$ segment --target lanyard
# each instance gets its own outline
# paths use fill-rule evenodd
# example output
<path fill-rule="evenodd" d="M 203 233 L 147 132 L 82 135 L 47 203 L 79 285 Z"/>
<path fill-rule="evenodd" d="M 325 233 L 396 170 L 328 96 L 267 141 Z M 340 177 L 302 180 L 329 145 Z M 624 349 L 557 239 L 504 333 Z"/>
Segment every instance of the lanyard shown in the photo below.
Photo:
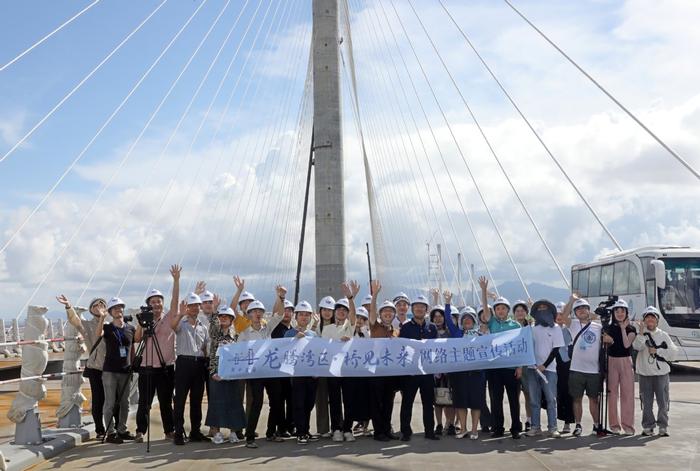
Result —
<path fill-rule="evenodd" d="M 120 329 L 118 327 L 114 326 L 114 332 L 120 347 L 124 346 L 124 344 L 123 340 L 125 337 L 122 333 Z"/>

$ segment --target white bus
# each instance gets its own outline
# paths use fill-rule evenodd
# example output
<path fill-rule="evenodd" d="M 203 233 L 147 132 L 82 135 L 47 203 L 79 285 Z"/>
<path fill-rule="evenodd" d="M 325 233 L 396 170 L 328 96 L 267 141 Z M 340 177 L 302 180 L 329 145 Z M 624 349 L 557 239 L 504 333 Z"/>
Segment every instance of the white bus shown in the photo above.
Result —
<path fill-rule="evenodd" d="M 649 305 L 657 307 L 662 314 L 659 326 L 670 335 L 675 344 L 679 347 L 679 361 L 700 361 L 700 250 L 676 246 L 651 246 L 616 253 L 601 257 L 592 263 L 580 264 L 572 266 L 572 290 L 589 300 L 593 310 L 601 302 L 607 300 L 608 296 L 616 295 L 629 302 L 631 319 L 638 319 L 643 309 Z"/>

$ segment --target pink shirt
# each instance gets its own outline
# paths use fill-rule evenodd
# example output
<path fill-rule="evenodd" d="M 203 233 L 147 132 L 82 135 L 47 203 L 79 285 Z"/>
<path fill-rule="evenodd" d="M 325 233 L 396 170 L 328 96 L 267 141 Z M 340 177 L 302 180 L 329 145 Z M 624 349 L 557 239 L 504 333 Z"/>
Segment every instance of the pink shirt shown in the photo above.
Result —
<path fill-rule="evenodd" d="M 171 314 L 169 311 L 168 313 L 155 322 L 155 335 L 166 366 L 174 365 L 175 361 L 175 333 L 170 326 Z M 153 341 L 149 338 L 143 353 L 142 366 L 148 366 L 158 368 L 162 367 Z"/>

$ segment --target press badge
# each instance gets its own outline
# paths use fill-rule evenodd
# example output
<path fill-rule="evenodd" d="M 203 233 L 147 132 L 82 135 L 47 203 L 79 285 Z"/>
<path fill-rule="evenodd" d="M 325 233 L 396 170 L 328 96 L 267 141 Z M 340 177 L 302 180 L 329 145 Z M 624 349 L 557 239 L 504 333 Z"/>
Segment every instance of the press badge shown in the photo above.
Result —
<path fill-rule="evenodd" d="M 122 358 L 126 358 L 127 356 L 127 351 L 126 347 L 122 346 L 120 348 L 120 357 Z"/>

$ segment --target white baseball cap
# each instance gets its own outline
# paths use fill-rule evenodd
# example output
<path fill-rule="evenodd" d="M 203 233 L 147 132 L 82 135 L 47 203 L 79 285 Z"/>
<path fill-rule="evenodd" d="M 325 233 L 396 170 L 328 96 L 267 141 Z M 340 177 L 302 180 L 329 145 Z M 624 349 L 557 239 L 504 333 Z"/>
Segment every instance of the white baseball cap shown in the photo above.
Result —
<path fill-rule="evenodd" d="M 367 310 L 363 307 L 358 307 L 356 310 L 356 316 L 362 317 L 366 319 L 369 319 L 369 314 Z"/>
<path fill-rule="evenodd" d="M 562 302 L 557 302 L 555 305 L 557 313 L 563 313 L 564 308 L 566 305 L 566 303 Z"/>
<path fill-rule="evenodd" d="M 145 304 L 148 304 L 148 301 L 153 297 L 160 297 L 164 300 L 164 296 L 159 290 L 155 289 L 151 289 L 147 294 L 145 298 Z"/>
<path fill-rule="evenodd" d="M 262 302 L 255 300 L 250 303 L 247 308 L 247 313 L 249 313 L 253 310 L 261 310 L 265 311 L 265 308 Z"/>
<path fill-rule="evenodd" d="M 121 306 L 124 307 L 126 306 L 123 300 L 117 297 L 113 297 L 107 302 L 106 307 L 108 312 L 113 308 L 117 306 Z"/>
<path fill-rule="evenodd" d="M 284 302 L 284 309 L 285 309 L 289 308 L 294 309 L 294 304 L 290 301 L 285 299 Z"/>
<path fill-rule="evenodd" d="M 629 311 L 629 307 L 627 302 L 623 299 L 618 299 L 612 307 L 613 310 L 617 308 L 623 308 Z"/>
<path fill-rule="evenodd" d="M 493 306 L 494 310 L 496 306 L 501 305 L 505 305 L 510 311 L 511 306 L 509 300 L 504 297 L 498 297 L 493 304 Z"/>
<path fill-rule="evenodd" d="M 335 308 L 336 303 L 333 297 L 329 296 L 325 296 L 327 297 L 322 298 L 319 304 L 319 308 L 323 308 L 327 309 L 334 310 Z"/>
<path fill-rule="evenodd" d="M 361 304 L 362 306 L 366 305 L 371 304 L 372 300 L 372 295 L 368 294 L 362 299 Z"/>
<path fill-rule="evenodd" d="M 411 306 L 415 305 L 416 304 L 424 304 L 428 309 L 429 305 L 429 302 L 427 298 L 423 295 L 419 295 L 411 301 Z"/>
<path fill-rule="evenodd" d="M 573 303 L 572 308 L 573 312 L 575 312 L 578 308 L 583 307 L 588 307 L 590 310 L 590 305 L 588 301 L 585 299 L 578 299 Z"/>
<path fill-rule="evenodd" d="M 467 316 L 471 317 L 474 323 L 474 326 L 478 326 L 479 323 L 477 314 L 473 308 L 469 306 L 466 307 L 460 311 L 459 324 L 460 328 L 461 328 L 464 318 Z"/>
<path fill-rule="evenodd" d="M 189 293 L 186 299 L 186 303 L 189 307 L 189 305 L 200 304 L 202 303 L 202 301 L 198 295 L 194 293 Z"/>
<path fill-rule="evenodd" d="M 239 298 L 239 304 L 245 301 L 254 301 L 255 299 L 254 295 L 252 293 L 245 291 L 244 291 Z"/>
<path fill-rule="evenodd" d="M 302 301 L 297 304 L 295 308 L 295 312 L 304 312 L 313 313 L 313 309 L 310 303 L 306 301 Z"/>
<path fill-rule="evenodd" d="M 347 298 L 340 298 L 342 299 L 338 299 L 335 303 L 334 309 L 336 309 L 339 307 L 343 307 L 349 310 L 349 302 Z"/>
<path fill-rule="evenodd" d="M 392 309 L 394 312 L 395 314 L 396 312 L 396 307 L 394 303 L 390 301 L 386 300 L 378 307 L 378 311 L 381 312 L 383 309 L 388 308 Z"/>
<path fill-rule="evenodd" d="M 445 311 L 445 307 L 442 305 L 438 304 L 434 306 L 433 306 L 430 312 L 431 316 L 434 312 L 439 312 L 443 314 L 444 316 Z"/>
<path fill-rule="evenodd" d="M 652 306 L 649 306 L 644 309 L 642 316 L 643 320 L 645 318 L 649 315 L 653 315 L 658 321 L 660 318 L 660 312 L 656 307 Z"/>
<path fill-rule="evenodd" d="M 204 302 L 213 301 L 214 299 L 214 294 L 207 290 L 200 295 L 200 298 L 203 303 Z"/>
<path fill-rule="evenodd" d="M 218 316 L 227 315 L 233 318 L 235 315 L 234 310 L 229 307 L 228 306 L 226 307 L 219 309 L 217 314 Z"/>
<path fill-rule="evenodd" d="M 400 301 L 404 301 L 410 304 L 410 300 L 407 294 L 403 292 L 400 292 L 395 295 L 393 299 L 393 303 L 395 304 Z"/>

